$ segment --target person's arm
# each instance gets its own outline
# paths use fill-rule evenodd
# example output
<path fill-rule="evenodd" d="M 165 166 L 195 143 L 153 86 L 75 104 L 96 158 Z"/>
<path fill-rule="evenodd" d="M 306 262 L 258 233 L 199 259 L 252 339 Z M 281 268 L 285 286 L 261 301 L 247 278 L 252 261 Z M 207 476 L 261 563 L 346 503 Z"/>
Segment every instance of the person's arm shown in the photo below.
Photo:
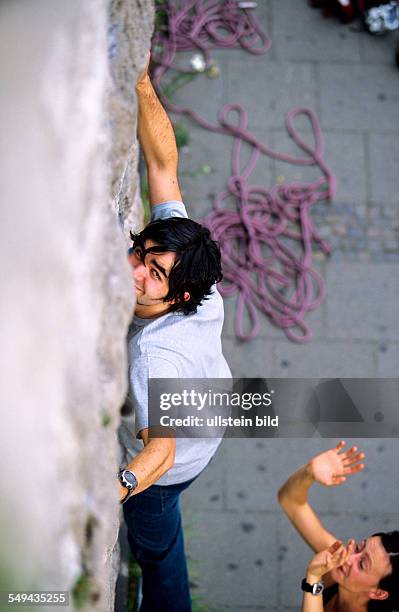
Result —
<path fill-rule="evenodd" d="M 170 200 L 182 200 L 177 178 L 178 154 L 175 137 L 172 125 L 153 88 L 146 68 L 139 77 L 135 87 L 138 101 L 138 135 L 147 166 L 150 202 L 151 206 Z"/>
<path fill-rule="evenodd" d="M 326 549 L 337 540 L 324 526 L 308 502 L 308 493 L 311 486 L 316 482 L 325 486 L 332 486 L 341 484 L 346 480 L 346 476 L 357 472 L 363 469 L 364 465 L 358 462 L 364 458 L 364 453 L 357 453 L 357 447 L 352 447 L 348 452 L 340 453 L 346 442 L 340 442 L 337 446 L 313 458 L 304 466 L 291 475 L 278 492 L 278 500 L 286 515 L 302 537 L 316 553 Z"/>
<path fill-rule="evenodd" d="M 347 548 L 341 542 L 336 540 L 326 549 L 318 553 L 314 556 L 307 569 L 305 578 L 307 583 L 311 585 L 321 581 L 325 575 L 329 573 L 331 570 L 340 566 L 347 560 L 352 553 L 354 548 L 354 540 L 349 540 Z M 314 595 L 308 592 L 303 592 L 303 598 L 301 612 L 323 612 L 324 608 L 322 594 L 318 595 Z"/>
<path fill-rule="evenodd" d="M 133 472 L 137 479 L 138 485 L 132 494 L 135 495 L 146 489 L 153 484 L 167 471 L 174 465 L 176 441 L 174 437 L 166 438 L 155 438 L 149 437 L 149 429 L 141 429 L 140 435 L 144 443 L 144 447 L 125 468 Z M 127 490 L 119 483 L 119 497 L 120 501 L 126 496 Z"/>
<path fill-rule="evenodd" d="M 292 474 L 280 489 L 278 493 L 278 500 L 283 510 L 291 522 L 309 546 L 316 552 L 323 550 L 332 544 L 336 539 L 324 526 L 308 502 L 308 493 L 311 486 L 316 482 L 313 476 L 310 464 L 308 463 Z"/>

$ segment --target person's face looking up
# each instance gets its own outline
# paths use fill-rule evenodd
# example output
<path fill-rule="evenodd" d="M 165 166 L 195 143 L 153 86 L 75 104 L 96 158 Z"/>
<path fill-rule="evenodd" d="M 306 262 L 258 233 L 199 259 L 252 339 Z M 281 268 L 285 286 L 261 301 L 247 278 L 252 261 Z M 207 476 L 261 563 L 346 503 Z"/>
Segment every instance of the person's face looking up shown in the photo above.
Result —
<path fill-rule="evenodd" d="M 152 240 L 146 240 L 142 245 L 136 244 L 133 250 L 128 257 L 130 263 L 132 267 L 133 277 L 136 294 L 136 303 L 140 306 L 151 306 L 164 303 L 163 300 L 169 292 L 169 273 L 173 266 L 176 254 L 169 251 L 161 253 L 145 253 L 145 250 L 158 245 Z"/>
<path fill-rule="evenodd" d="M 333 570 L 332 575 L 333 579 L 343 588 L 353 593 L 367 593 L 370 599 L 385 599 L 389 594 L 378 587 L 380 580 L 391 572 L 391 566 L 388 554 L 382 544 L 380 536 L 372 536 L 356 544 L 354 551 L 346 562 L 340 567 Z"/>

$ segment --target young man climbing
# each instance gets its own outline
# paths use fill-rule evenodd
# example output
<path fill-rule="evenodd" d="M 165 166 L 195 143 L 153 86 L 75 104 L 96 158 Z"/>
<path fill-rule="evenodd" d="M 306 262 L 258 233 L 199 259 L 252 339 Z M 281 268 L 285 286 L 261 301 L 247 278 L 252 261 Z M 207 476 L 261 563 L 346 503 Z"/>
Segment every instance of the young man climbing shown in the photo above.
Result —
<path fill-rule="evenodd" d="M 207 465 L 217 449 L 220 439 L 153 438 L 149 436 L 148 419 L 148 378 L 230 378 L 231 373 L 222 353 L 221 336 L 223 321 L 223 303 L 215 284 L 221 280 L 220 250 L 206 228 L 187 218 L 177 179 L 178 154 L 172 126 L 154 91 L 146 69 L 136 84 L 138 107 L 138 135 L 147 165 L 152 222 L 137 235 L 132 235 L 133 243 L 129 256 L 136 295 L 136 307 L 128 338 L 129 366 L 132 406 L 132 415 L 124 418 L 120 431 L 121 441 L 127 452 L 126 464 L 119 474 L 120 492 L 131 550 L 142 570 L 143 582 L 143 599 L 140 612 L 190 612 L 191 606 L 179 503 L 180 493 L 189 486 Z"/>

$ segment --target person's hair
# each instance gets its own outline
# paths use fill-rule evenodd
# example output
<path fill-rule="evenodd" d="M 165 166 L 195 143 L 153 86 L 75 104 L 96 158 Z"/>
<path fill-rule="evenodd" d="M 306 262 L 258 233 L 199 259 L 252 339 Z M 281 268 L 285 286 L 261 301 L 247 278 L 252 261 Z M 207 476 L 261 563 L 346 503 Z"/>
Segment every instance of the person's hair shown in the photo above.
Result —
<path fill-rule="evenodd" d="M 138 234 L 130 233 L 133 243 L 133 249 L 139 246 L 144 250 L 143 246 L 146 240 L 152 240 L 158 245 L 145 250 L 155 254 L 170 251 L 176 253 L 175 261 L 169 275 L 169 290 L 163 301 L 177 300 L 171 306 L 170 311 L 179 311 L 185 314 L 195 313 L 198 307 L 211 293 L 212 285 L 222 280 L 221 261 L 221 255 L 219 246 L 211 237 L 208 229 L 196 222 L 186 218 L 171 217 L 167 219 L 154 221 L 148 225 Z M 185 302 L 184 297 L 185 292 L 190 293 L 190 299 Z"/>
<path fill-rule="evenodd" d="M 389 556 L 391 565 L 391 572 L 379 581 L 378 588 L 388 591 L 389 595 L 386 600 L 370 600 L 368 604 L 368 612 L 390 612 L 399 610 L 399 531 L 393 531 L 388 533 L 380 532 L 373 534 L 373 536 L 379 536 L 383 546 Z"/>

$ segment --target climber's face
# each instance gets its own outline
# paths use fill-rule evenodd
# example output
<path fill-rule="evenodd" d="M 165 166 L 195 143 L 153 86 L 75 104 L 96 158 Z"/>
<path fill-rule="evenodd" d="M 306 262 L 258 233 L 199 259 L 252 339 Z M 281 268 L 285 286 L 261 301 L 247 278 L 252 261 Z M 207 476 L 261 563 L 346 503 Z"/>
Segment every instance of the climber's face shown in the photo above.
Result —
<path fill-rule="evenodd" d="M 175 260 L 176 254 L 172 252 L 155 253 L 147 252 L 152 246 L 157 246 L 155 242 L 151 240 L 146 240 L 144 244 L 136 247 L 131 251 L 128 257 L 132 267 L 133 277 L 136 295 L 136 314 L 144 318 L 158 315 L 168 310 L 172 302 L 165 302 L 164 300 L 169 291 L 169 274 L 173 266 Z"/>

